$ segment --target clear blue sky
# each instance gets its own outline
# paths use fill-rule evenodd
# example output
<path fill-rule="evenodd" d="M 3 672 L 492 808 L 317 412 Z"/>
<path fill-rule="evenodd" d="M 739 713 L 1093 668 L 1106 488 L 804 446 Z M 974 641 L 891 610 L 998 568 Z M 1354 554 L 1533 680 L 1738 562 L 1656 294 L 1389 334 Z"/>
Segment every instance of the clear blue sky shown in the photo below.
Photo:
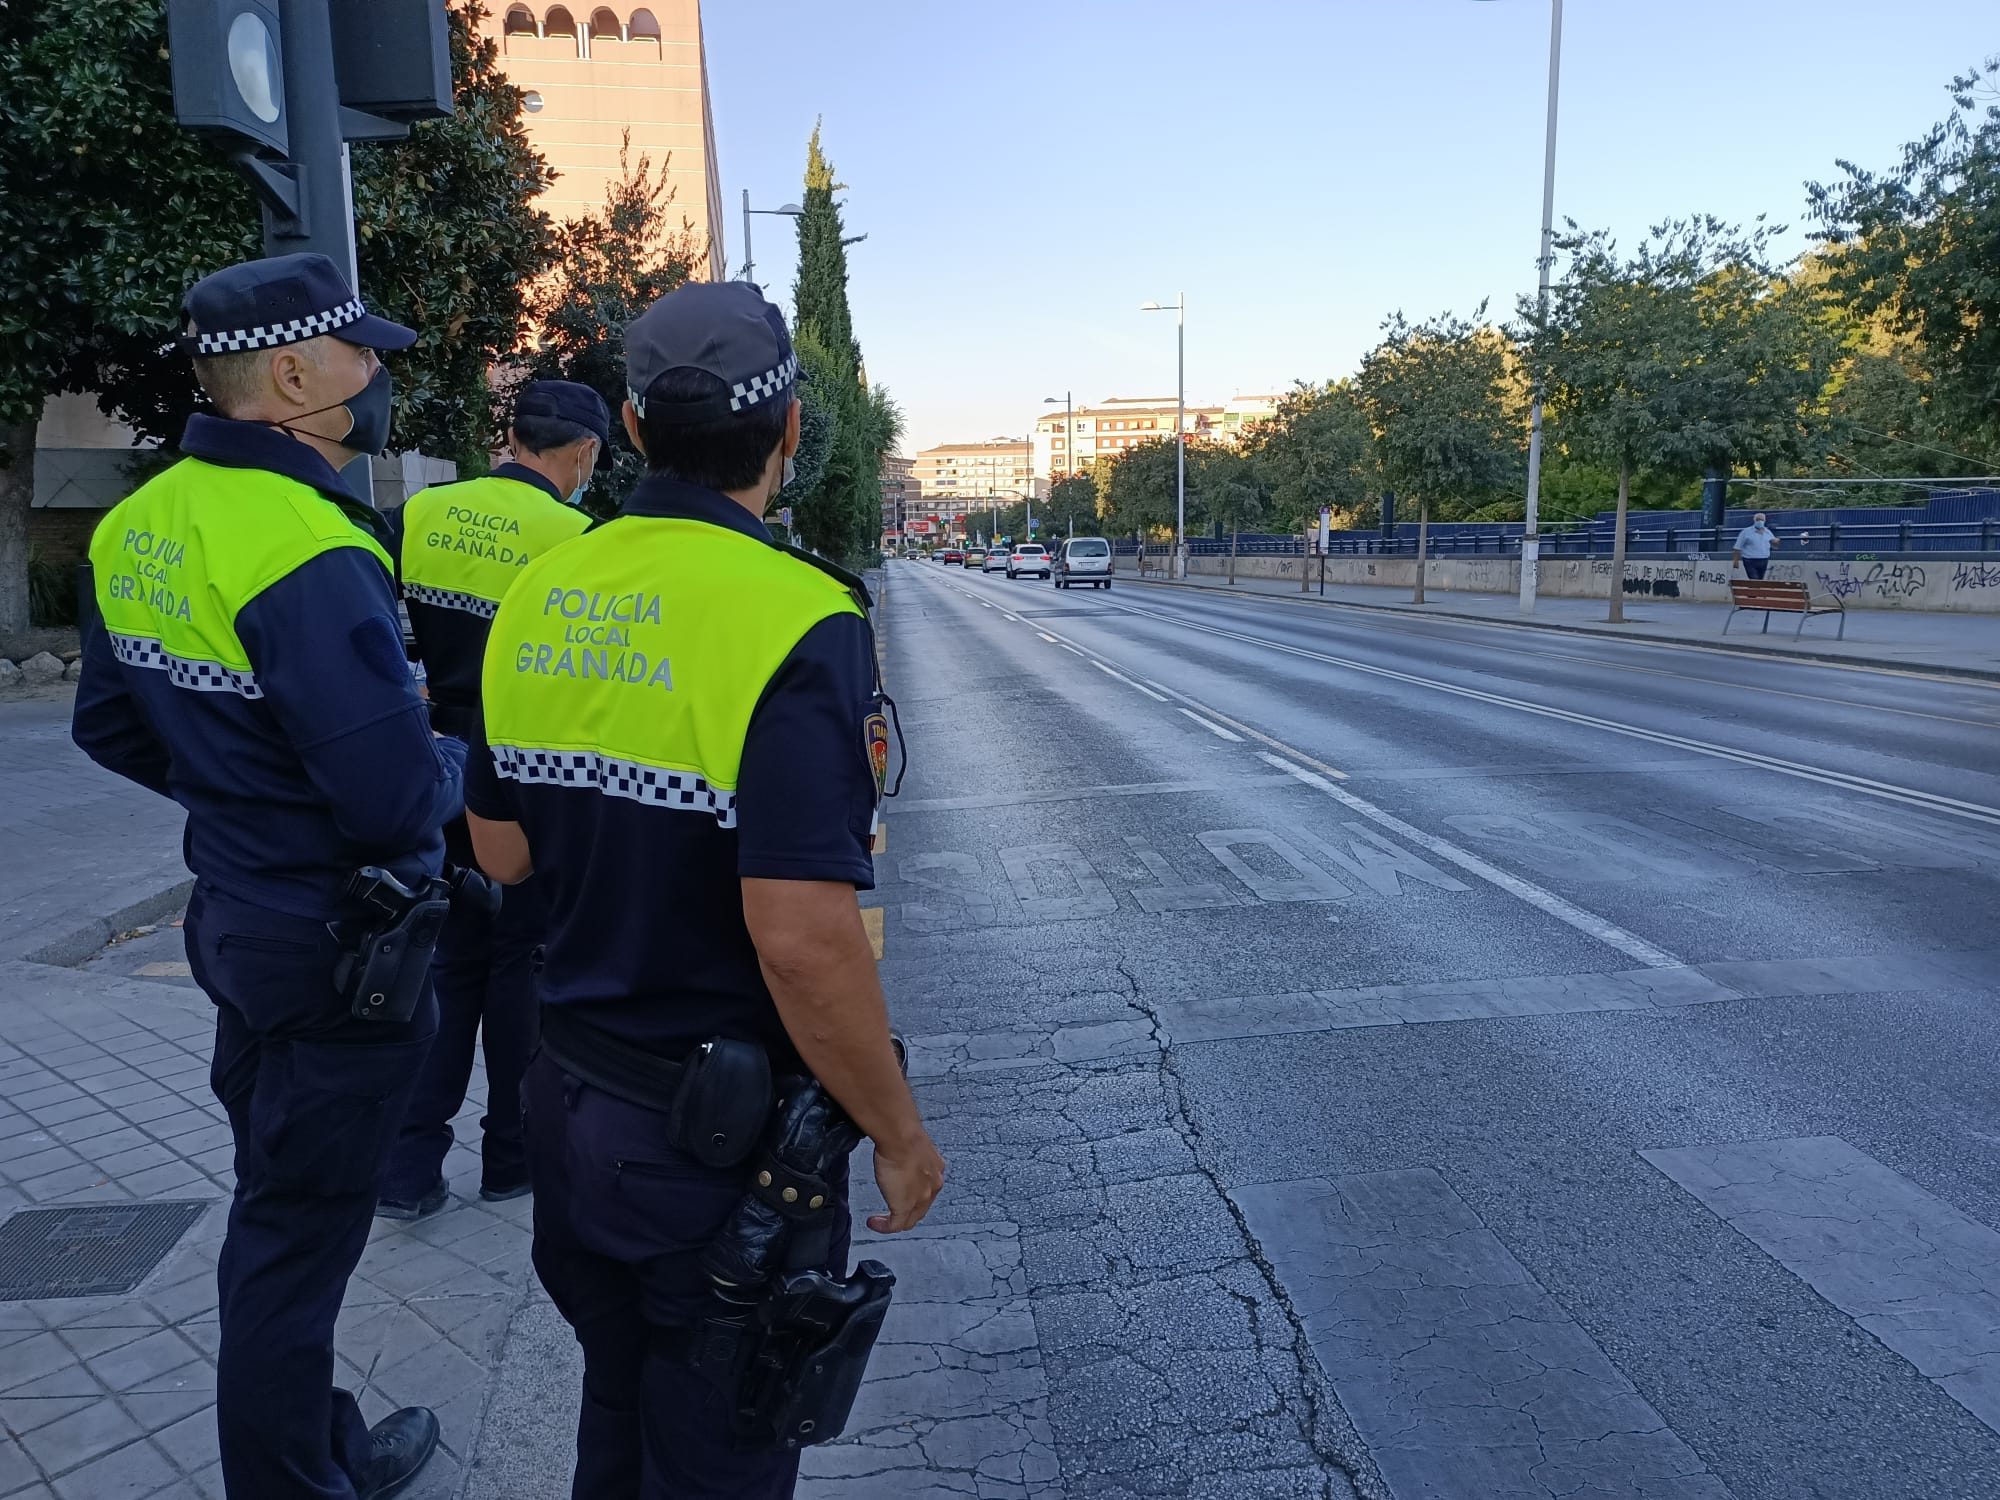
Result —
<path fill-rule="evenodd" d="M 889 385 L 909 417 L 905 449 L 1027 431 L 1044 397 L 1172 394 L 1173 317 L 1138 312 L 1140 302 L 1188 294 L 1188 397 L 1210 401 L 1351 373 L 1386 313 L 1511 307 L 1532 284 L 1539 211 L 1549 7 L 1547 0 L 1020 0 L 1009 6 L 966 0 L 710 0 L 704 10 L 731 274 L 741 266 L 741 189 L 761 208 L 796 200 L 814 117 L 842 182 L 849 230 L 869 237 L 849 250 L 855 322 L 871 378 Z M 1804 244 L 1804 180 L 1833 176 L 1838 156 L 1877 167 L 1950 108 L 1944 84 L 2000 47 L 2000 7 L 1979 0 L 1567 0 L 1556 212 L 1633 239 L 1662 217 L 1697 212 L 1789 223 Z M 758 277 L 789 310 L 796 240 L 786 219 L 756 219 Z"/>

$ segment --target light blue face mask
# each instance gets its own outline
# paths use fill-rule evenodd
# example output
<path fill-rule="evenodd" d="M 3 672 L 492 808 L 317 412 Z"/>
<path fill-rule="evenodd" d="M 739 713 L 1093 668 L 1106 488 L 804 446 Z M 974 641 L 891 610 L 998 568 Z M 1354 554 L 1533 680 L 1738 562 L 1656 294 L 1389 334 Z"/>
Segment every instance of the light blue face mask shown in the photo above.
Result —
<path fill-rule="evenodd" d="M 594 469 L 598 455 L 597 450 L 593 448 L 589 464 L 585 467 L 585 475 L 567 497 L 566 503 L 573 507 L 579 507 L 589 487 L 589 473 Z"/>

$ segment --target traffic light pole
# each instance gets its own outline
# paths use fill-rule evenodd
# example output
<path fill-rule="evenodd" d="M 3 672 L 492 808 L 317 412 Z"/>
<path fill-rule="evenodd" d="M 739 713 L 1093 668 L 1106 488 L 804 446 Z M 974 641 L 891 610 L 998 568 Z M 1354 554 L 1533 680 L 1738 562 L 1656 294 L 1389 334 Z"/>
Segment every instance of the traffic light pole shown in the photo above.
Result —
<path fill-rule="evenodd" d="M 313 251 L 326 255 L 345 271 L 351 286 L 358 284 L 348 153 L 343 135 L 339 91 L 335 72 L 329 0 L 279 0 L 286 112 L 289 122 L 290 154 L 297 191 L 297 213 L 290 215 L 266 208 L 264 242 L 267 256 Z"/>

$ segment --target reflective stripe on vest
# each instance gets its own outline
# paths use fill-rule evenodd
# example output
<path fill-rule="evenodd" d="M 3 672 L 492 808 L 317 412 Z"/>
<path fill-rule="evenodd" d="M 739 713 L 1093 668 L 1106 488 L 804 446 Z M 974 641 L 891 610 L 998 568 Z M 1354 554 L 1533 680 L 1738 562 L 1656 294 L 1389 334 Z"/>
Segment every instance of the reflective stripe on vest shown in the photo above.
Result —
<path fill-rule="evenodd" d="M 345 546 L 368 550 L 388 569 L 388 555 L 334 504 L 309 486 L 266 470 L 224 467 L 188 457 L 150 481 L 106 514 L 89 546 L 95 596 L 115 655 L 126 665 L 164 671 L 174 685 L 196 691 L 230 692 L 252 700 L 264 696 L 235 625 L 237 612 L 271 585 L 320 554 Z"/>
<path fill-rule="evenodd" d="M 404 506 L 400 572 L 406 596 L 412 600 L 490 618 L 524 565 L 587 529 L 591 519 L 526 481 L 490 476 L 422 490 Z"/>
<path fill-rule="evenodd" d="M 765 687 L 799 640 L 824 618 L 862 612 L 840 582 L 758 540 L 730 529 L 690 520 L 625 515 L 525 567 L 497 613 L 483 662 L 482 689 L 486 733 L 498 775 L 523 784 L 567 786 L 672 809 L 712 815 L 725 829 L 736 826 L 735 801 L 744 737 Z"/>

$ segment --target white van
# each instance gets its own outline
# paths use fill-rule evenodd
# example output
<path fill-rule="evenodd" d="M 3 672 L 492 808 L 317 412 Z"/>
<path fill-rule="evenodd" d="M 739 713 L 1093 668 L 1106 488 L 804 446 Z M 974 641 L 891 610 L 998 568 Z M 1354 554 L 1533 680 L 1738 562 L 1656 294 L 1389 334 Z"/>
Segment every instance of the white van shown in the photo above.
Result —
<path fill-rule="evenodd" d="M 1056 566 L 1055 583 L 1058 588 L 1066 588 L 1074 584 L 1087 583 L 1094 587 L 1111 587 L 1113 558 L 1109 541 L 1099 537 L 1075 537 L 1064 541 Z"/>

